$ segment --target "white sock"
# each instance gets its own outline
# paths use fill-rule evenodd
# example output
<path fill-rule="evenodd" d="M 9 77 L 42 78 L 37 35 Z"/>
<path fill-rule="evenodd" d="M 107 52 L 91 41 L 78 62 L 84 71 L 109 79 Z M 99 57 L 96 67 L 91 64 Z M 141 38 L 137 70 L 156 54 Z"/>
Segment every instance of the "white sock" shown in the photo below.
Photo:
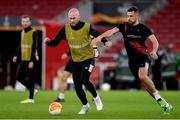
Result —
<path fill-rule="evenodd" d="M 82 105 L 85 107 L 89 107 L 90 106 L 88 102 L 86 105 Z"/>
<path fill-rule="evenodd" d="M 59 93 L 59 96 L 58 96 L 60 99 L 64 99 L 65 97 L 64 93 Z"/>
<path fill-rule="evenodd" d="M 162 98 L 157 90 L 156 92 L 152 93 L 154 96 L 156 101 L 157 100 Z"/>
<path fill-rule="evenodd" d="M 96 97 L 94 97 L 94 100 L 97 100 L 99 97 L 98 93 Z"/>

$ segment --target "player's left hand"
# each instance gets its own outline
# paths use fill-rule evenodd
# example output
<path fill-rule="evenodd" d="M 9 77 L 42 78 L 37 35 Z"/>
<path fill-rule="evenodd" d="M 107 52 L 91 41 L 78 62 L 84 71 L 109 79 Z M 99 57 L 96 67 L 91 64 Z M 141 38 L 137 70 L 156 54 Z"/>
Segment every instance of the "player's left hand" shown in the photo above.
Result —
<path fill-rule="evenodd" d="M 33 69 L 34 65 L 34 63 L 33 62 L 29 62 L 29 66 L 28 64 L 29 69 Z"/>
<path fill-rule="evenodd" d="M 150 55 L 154 60 L 158 59 L 158 56 L 156 52 L 152 51 L 150 54 Z"/>
<path fill-rule="evenodd" d="M 68 59 L 68 57 L 67 53 L 63 53 L 61 57 L 62 60 L 65 60 L 67 57 Z"/>
<path fill-rule="evenodd" d="M 50 42 L 52 40 L 50 38 L 46 37 L 45 40 L 45 42 Z"/>
<path fill-rule="evenodd" d="M 107 47 L 111 47 L 112 46 L 112 42 L 111 41 L 107 41 L 106 43 L 105 41 L 105 46 Z"/>

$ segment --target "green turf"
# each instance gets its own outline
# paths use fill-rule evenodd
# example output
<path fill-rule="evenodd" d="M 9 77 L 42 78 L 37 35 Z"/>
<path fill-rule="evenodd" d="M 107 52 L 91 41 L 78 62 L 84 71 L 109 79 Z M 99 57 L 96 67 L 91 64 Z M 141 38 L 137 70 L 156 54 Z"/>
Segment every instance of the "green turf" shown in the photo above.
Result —
<path fill-rule="evenodd" d="M 35 98 L 36 102 L 35 104 L 20 104 L 19 102 L 27 97 L 28 92 L 6 91 L 0 91 L 0 119 L 13 119 L 11 118 L 20 119 L 180 119 L 180 91 L 171 91 L 161 92 L 162 95 L 172 104 L 174 108 L 172 114 L 168 115 L 163 115 L 163 111 L 153 99 L 144 91 L 116 91 L 104 92 L 100 91 L 101 98 L 104 104 L 104 109 L 100 112 L 96 112 L 95 105 L 91 103 L 91 108 L 89 112 L 85 115 L 79 115 L 77 114 L 82 106 L 74 91 L 70 91 L 66 92 L 66 102 L 62 103 L 63 111 L 61 115 L 57 116 L 51 116 L 48 112 L 48 106 L 52 100 L 58 96 L 58 92 L 48 91 L 40 91 Z M 92 98 L 90 94 L 86 92 L 89 102 Z"/>

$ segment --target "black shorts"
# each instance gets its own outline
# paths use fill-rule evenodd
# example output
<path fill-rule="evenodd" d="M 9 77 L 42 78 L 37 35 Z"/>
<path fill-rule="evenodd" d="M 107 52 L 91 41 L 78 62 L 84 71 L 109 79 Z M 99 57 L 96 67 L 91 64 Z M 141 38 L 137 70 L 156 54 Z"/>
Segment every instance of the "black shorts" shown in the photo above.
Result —
<path fill-rule="evenodd" d="M 144 67 L 149 70 L 151 64 L 151 60 L 149 55 L 141 55 L 143 56 L 139 56 L 133 59 L 130 59 L 129 62 L 129 66 L 132 73 L 136 79 L 136 80 L 140 80 L 138 74 L 139 68 Z"/>
<path fill-rule="evenodd" d="M 64 71 L 66 71 L 72 73 L 72 62 L 70 58 L 69 60 L 65 67 Z"/>

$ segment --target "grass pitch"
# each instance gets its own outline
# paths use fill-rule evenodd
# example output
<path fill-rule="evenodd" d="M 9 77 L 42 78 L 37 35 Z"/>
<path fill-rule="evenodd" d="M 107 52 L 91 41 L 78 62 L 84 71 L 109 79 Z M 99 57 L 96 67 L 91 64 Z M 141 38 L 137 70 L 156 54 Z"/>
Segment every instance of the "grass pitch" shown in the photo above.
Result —
<path fill-rule="evenodd" d="M 161 91 L 161 95 L 169 102 L 172 104 L 174 109 L 170 115 L 164 115 L 162 110 L 156 102 L 144 91 L 117 91 L 113 91 L 105 92 L 99 91 L 104 105 L 103 111 L 99 112 L 96 109 L 94 103 L 91 103 L 91 108 L 89 112 L 85 115 L 79 115 L 77 114 L 80 110 L 82 106 L 74 91 L 66 91 L 66 101 L 62 103 L 63 109 L 61 115 L 57 116 L 53 116 L 48 113 L 48 107 L 52 100 L 56 98 L 58 94 L 58 91 L 40 91 L 35 98 L 35 104 L 20 104 L 19 102 L 24 99 L 28 97 L 28 92 L 8 91 L 0 91 L 0 119 L 180 119 L 180 91 Z M 89 101 L 93 100 L 92 99 L 91 95 L 86 91 L 87 95 Z"/>

